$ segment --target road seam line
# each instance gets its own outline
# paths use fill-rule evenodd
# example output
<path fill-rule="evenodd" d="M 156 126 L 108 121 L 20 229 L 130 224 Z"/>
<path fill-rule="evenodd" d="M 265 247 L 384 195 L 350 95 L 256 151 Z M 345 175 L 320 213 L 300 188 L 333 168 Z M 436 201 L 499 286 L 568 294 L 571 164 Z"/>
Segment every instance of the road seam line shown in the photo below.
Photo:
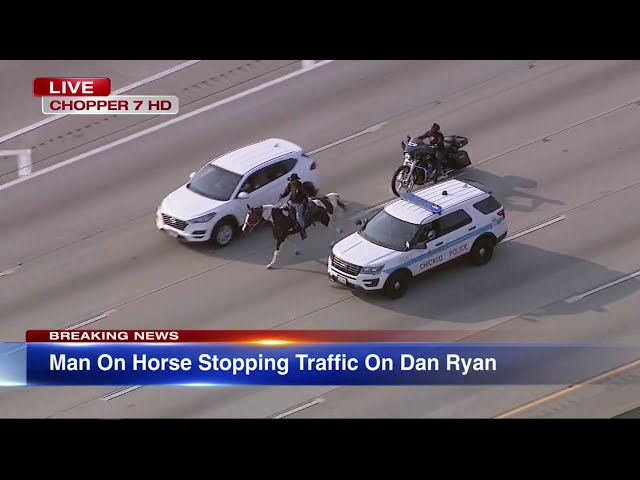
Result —
<path fill-rule="evenodd" d="M 23 167 L 0 174 L 0 178 L 19 172 L 23 172 L 22 175 L 32 175 L 32 167 L 41 163 L 50 161 L 54 158 L 66 155 L 70 152 L 87 147 L 91 144 L 100 142 L 107 138 L 112 137 L 117 138 L 117 135 L 124 131 L 139 128 L 145 123 L 159 119 L 160 115 L 149 114 L 146 119 L 140 121 L 130 125 L 122 127 L 93 139 L 68 148 L 60 152 L 45 156 L 34 163 Z M 224 94 L 229 90 L 243 86 L 244 84 L 259 80 L 263 77 L 273 74 L 282 69 L 290 67 L 294 62 L 259 75 L 248 80 L 244 80 L 237 84 L 225 87 L 221 90 L 208 94 L 196 100 L 192 100 L 185 103 L 181 103 L 180 106 L 183 109 L 197 103 L 208 101 L 209 97 Z M 38 147 L 32 147 L 33 150 Z M 27 151 L 31 152 L 31 148 Z"/>
<path fill-rule="evenodd" d="M 517 146 L 498 154 L 494 155 L 472 165 L 479 165 L 498 158 L 534 144 L 565 132 L 582 125 L 610 114 L 629 107 L 635 104 L 639 101 L 640 97 L 621 106 L 615 107 L 603 113 L 595 115 L 558 130 L 529 142 Z"/>
<path fill-rule="evenodd" d="M 323 403 L 325 401 L 322 397 L 314 400 L 307 402 L 296 407 L 290 409 L 280 414 L 271 417 L 271 419 L 281 419 L 307 409 L 316 405 Z"/>
<path fill-rule="evenodd" d="M 381 122 L 366 129 L 362 131 L 346 137 L 314 150 L 308 152 L 308 155 L 313 155 L 347 142 L 351 140 L 355 139 L 359 137 L 376 131 L 382 128 L 387 122 Z"/>
<path fill-rule="evenodd" d="M 542 397 L 538 399 L 524 404 L 520 406 L 509 410 L 495 417 L 497 419 L 502 419 L 511 417 L 517 414 L 522 413 L 540 405 L 574 392 L 583 387 L 594 383 L 601 380 L 609 378 L 632 368 L 636 366 L 640 366 L 640 359 L 635 360 L 578 383 L 570 386 L 558 391 Z"/>

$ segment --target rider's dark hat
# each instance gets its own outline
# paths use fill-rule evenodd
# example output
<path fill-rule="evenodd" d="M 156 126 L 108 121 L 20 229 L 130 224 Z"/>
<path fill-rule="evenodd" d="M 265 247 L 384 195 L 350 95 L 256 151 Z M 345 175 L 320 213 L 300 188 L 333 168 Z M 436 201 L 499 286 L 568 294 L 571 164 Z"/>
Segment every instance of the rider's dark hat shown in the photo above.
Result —
<path fill-rule="evenodd" d="M 297 180 L 299 180 L 300 179 L 298 175 L 295 173 L 293 173 L 288 179 L 288 181 Z"/>

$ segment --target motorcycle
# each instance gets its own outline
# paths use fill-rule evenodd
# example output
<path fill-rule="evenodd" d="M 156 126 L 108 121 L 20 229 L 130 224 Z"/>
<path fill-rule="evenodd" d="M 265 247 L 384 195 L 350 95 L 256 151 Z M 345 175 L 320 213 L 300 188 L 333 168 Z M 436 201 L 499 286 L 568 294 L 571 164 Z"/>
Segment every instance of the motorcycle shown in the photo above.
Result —
<path fill-rule="evenodd" d="M 407 135 L 407 141 L 401 141 L 404 157 L 403 165 L 396 169 L 392 178 L 391 186 L 394 195 L 398 196 L 402 193 L 410 193 L 416 185 L 423 185 L 433 180 L 435 172 L 431 159 L 435 156 L 436 151 L 434 147 L 426 143 L 420 138 Z M 461 149 L 469 143 L 466 137 L 454 135 L 445 137 L 444 141 L 448 151 L 446 158 L 442 165 L 442 177 L 446 176 L 452 172 L 465 168 L 471 164 L 468 153 Z"/>

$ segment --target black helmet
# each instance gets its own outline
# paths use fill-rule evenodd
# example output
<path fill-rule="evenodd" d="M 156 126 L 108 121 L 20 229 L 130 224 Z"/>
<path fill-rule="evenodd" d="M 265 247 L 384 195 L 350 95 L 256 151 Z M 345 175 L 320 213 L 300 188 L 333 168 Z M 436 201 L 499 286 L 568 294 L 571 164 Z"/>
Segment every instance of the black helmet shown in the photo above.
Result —
<path fill-rule="evenodd" d="M 293 173 L 288 179 L 288 181 L 299 180 L 300 180 L 299 176 L 295 173 Z"/>
<path fill-rule="evenodd" d="M 440 126 L 436 123 L 434 123 L 431 128 L 432 128 L 433 131 L 440 131 Z"/>

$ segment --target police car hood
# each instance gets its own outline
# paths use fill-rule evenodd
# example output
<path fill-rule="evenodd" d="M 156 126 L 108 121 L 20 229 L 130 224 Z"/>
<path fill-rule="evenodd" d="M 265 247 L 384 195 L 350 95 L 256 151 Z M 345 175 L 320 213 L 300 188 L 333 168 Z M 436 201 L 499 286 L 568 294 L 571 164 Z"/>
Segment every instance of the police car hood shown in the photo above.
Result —
<path fill-rule="evenodd" d="M 333 248 L 333 254 L 346 261 L 361 266 L 376 266 L 384 263 L 391 257 L 398 254 L 398 251 L 386 248 L 372 243 L 364 239 L 356 232 L 345 238 L 336 244 Z"/>

